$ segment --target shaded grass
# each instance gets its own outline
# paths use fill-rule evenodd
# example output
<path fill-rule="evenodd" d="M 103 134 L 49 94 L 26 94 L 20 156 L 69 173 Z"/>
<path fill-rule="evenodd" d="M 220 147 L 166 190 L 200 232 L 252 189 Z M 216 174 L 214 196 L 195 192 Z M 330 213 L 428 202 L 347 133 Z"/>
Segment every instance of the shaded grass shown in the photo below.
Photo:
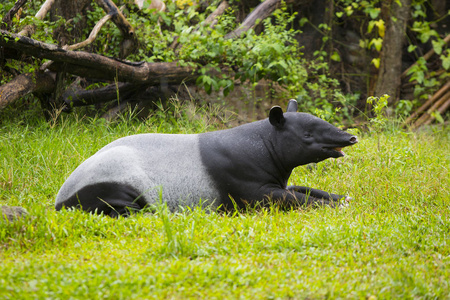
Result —
<path fill-rule="evenodd" d="M 65 117 L 59 125 L 36 122 L 31 125 L 16 125 L 14 121 L 4 123 L 0 131 L 0 204 L 24 206 L 30 215 L 12 224 L 0 219 L 0 299 L 61 298 L 67 299 L 196 298 L 365 298 L 372 296 L 380 298 L 450 298 L 450 230 L 449 199 L 450 133 L 448 129 L 418 133 L 393 131 L 374 135 L 360 134 L 360 143 L 346 151 L 348 155 L 342 159 L 325 161 L 313 168 L 299 167 L 291 178 L 291 184 L 307 185 L 333 192 L 350 195 L 355 199 L 349 207 L 341 209 L 320 208 L 281 212 L 274 208 L 252 212 L 224 214 L 206 213 L 200 209 L 172 214 L 160 207 L 154 214 L 140 213 L 130 218 L 115 219 L 73 211 L 54 212 L 53 206 L 55 195 L 64 180 L 76 166 L 104 145 L 122 136 L 144 132 L 198 132 L 214 129 L 204 119 L 178 112 L 170 117 L 155 116 L 143 123 L 132 120 L 107 124 L 97 119 L 78 119 L 74 116 Z"/>

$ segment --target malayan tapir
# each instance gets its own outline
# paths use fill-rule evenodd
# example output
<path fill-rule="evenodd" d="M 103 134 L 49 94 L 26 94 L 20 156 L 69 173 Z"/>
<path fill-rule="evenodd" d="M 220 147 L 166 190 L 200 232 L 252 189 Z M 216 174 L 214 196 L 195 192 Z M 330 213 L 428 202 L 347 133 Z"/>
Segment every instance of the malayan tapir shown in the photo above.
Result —
<path fill-rule="evenodd" d="M 327 205 L 335 206 L 346 197 L 307 187 L 286 185 L 294 168 L 301 165 L 344 156 L 342 148 L 357 143 L 357 137 L 339 129 L 327 122 L 310 114 L 297 112 L 297 101 L 290 100 L 285 114 L 278 105 L 270 109 L 269 118 L 229 129 L 197 134 L 139 134 L 121 138 L 107 145 L 85 161 L 71 174 L 61 188 L 56 198 L 56 209 L 59 210 L 63 207 L 80 207 L 84 210 L 113 216 L 126 215 L 131 211 L 164 201 L 172 212 L 185 207 L 203 206 L 214 209 L 221 208 L 226 210 L 245 207 L 249 205 L 268 205 L 274 202 L 285 208 L 307 205 Z"/>

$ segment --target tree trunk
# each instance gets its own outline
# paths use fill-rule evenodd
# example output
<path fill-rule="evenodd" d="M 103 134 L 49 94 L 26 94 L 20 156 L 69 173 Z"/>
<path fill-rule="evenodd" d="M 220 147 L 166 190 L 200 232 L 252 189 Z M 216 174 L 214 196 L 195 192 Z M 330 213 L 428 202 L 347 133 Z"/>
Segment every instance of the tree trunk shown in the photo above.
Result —
<path fill-rule="evenodd" d="M 387 10 L 385 15 L 386 33 L 383 41 L 378 78 L 375 89 L 375 96 L 381 96 L 387 93 L 390 97 L 390 103 L 395 103 L 399 95 L 399 91 L 401 83 L 402 63 L 402 49 L 405 37 L 406 37 L 406 26 L 410 13 L 410 0 L 400 0 L 401 5 L 398 5 L 397 1 L 392 0 L 383 2 L 383 9 Z"/>
<path fill-rule="evenodd" d="M 60 26 L 54 30 L 53 34 L 53 38 L 58 41 L 58 45 L 62 46 L 78 42 L 79 36 L 82 36 L 82 33 L 85 28 L 87 24 L 86 12 L 90 9 L 90 7 L 92 0 L 79 0 L 73 1 L 59 0 L 55 0 L 51 8 L 50 13 L 50 17 L 51 21 L 56 21 L 61 18 L 65 19 L 67 23 L 72 23 L 74 22 L 73 18 L 78 15 L 80 17 L 77 22 L 75 26 L 72 25 L 71 31 L 68 31 L 68 26 Z"/>

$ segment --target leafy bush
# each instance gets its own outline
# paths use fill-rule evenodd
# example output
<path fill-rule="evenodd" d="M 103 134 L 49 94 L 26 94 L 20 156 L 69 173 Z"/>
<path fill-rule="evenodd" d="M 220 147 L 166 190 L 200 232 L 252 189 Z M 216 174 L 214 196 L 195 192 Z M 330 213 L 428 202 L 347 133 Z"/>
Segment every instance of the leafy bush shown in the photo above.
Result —
<path fill-rule="evenodd" d="M 195 68 L 200 74 L 196 82 L 200 86 L 208 93 L 220 90 L 226 97 L 238 82 L 253 88 L 261 79 L 267 79 L 281 86 L 283 91 L 282 98 L 297 98 L 300 94 L 303 100 L 300 104 L 302 110 L 312 112 L 318 107 L 330 112 L 337 106 L 343 106 L 348 116 L 351 114 L 346 102 L 346 97 L 340 93 L 338 82 L 329 76 L 327 63 L 319 58 L 312 61 L 305 59 L 295 37 L 300 32 L 293 29 L 296 13 L 290 13 L 288 7 L 284 4 L 260 24 L 263 29 L 259 34 L 252 29 L 233 39 L 225 38 L 226 34 L 235 29 L 237 22 L 233 6 L 218 18 L 218 23 L 212 28 L 204 22 L 207 16 L 215 10 L 220 1 L 214 1 L 203 11 L 198 12 L 198 7 L 194 5 L 181 9 L 173 2 L 167 2 L 166 12 L 157 12 L 146 9 L 139 11 L 127 5 L 124 13 L 135 29 L 140 44 L 136 52 L 126 59 L 134 61 L 159 62 L 171 62 L 176 61 L 181 65 L 188 65 Z M 121 35 L 119 31 L 111 22 L 102 28 L 97 40 L 86 49 L 109 56 L 117 57 Z M 87 24 L 78 40 L 83 40 L 88 36 L 92 27 L 104 14 L 103 10 L 93 1 L 91 10 L 86 13 Z M 56 22 L 37 22 L 39 34 L 35 37 L 54 44 L 50 32 L 66 21 L 60 20 Z M 82 16 L 77 16 L 66 25 L 69 30 L 76 28 Z M 26 20 L 16 22 L 13 30 L 18 31 L 20 27 L 32 21 L 34 17 L 27 17 Z M 178 48 L 169 47 L 175 42 L 180 43 Z"/>

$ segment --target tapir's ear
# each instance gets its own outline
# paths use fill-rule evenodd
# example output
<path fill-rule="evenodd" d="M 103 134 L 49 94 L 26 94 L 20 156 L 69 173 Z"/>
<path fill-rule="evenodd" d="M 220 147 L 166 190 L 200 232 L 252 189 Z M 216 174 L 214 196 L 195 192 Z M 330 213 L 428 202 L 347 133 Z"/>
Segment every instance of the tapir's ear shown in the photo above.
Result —
<path fill-rule="evenodd" d="M 280 106 L 275 106 L 273 107 L 272 107 L 269 113 L 269 120 L 272 125 L 279 129 L 281 129 L 283 126 L 285 122 L 285 119 L 283 115 L 283 112 Z"/>
<path fill-rule="evenodd" d="M 290 99 L 287 106 L 286 112 L 297 112 L 298 106 L 298 104 L 296 100 L 292 99 Z"/>

